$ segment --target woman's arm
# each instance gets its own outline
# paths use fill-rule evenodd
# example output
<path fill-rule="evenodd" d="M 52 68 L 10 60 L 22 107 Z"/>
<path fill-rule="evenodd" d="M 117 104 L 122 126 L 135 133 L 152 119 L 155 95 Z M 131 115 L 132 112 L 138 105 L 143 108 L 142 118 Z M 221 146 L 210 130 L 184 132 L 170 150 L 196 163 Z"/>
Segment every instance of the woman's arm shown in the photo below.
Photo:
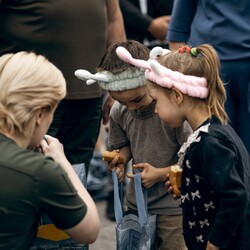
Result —
<path fill-rule="evenodd" d="M 71 165 L 67 159 L 64 153 L 63 146 L 56 138 L 46 135 L 44 140 L 41 143 L 41 147 L 44 154 L 53 158 L 55 162 L 59 163 L 67 174 L 77 192 L 79 196 L 83 201 L 86 205 L 87 209 L 87 212 L 83 219 L 75 226 L 64 231 L 72 238 L 78 242 L 83 243 L 93 243 L 97 239 L 99 232 L 100 228 L 100 224 L 99 217 L 96 206 L 93 200 L 85 188 Z"/>
<path fill-rule="evenodd" d="M 108 27 L 107 47 L 108 47 L 114 43 L 120 41 L 126 41 L 126 35 L 124 27 L 123 17 L 121 12 L 118 0 L 106 0 L 107 7 Z"/>

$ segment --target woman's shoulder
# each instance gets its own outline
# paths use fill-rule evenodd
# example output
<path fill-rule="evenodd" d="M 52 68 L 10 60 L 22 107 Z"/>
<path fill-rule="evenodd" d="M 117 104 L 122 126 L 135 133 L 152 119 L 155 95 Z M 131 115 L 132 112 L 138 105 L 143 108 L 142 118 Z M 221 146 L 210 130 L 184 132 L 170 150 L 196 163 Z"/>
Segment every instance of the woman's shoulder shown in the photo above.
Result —
<path fill-rule="evenodd" d="M 7 139 L 0 140 L 0 156 L 1 160 L 0 164 L 0 168 L 4 169 L 10 178 L 18 180 L 26 180 L 27 185 L 33 183 L 37 183 L 41 180 L 45 180 L 48 179 L 52 180 L 60 178 L 65 175 L 62 168 L 51 158 L 46 156 L 39 152 L 35 152 L 32 150 L 21 148 L 14 141 Z"/>

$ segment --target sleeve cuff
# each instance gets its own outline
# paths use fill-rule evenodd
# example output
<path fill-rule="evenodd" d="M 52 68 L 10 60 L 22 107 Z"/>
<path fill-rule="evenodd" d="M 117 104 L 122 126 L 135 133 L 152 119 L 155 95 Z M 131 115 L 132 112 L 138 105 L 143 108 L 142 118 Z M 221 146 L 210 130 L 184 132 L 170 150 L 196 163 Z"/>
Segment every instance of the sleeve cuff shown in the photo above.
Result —
<path fill-rule="evenodd" d="M 167 35 L 167 41 L 169 42 L 173 41 L 174 42 L 181 42 L 186 43 L 188 41 L 189 37 L 189 33 L 185 32 L 177 32 L 172 30 L 168 30 Z"/>

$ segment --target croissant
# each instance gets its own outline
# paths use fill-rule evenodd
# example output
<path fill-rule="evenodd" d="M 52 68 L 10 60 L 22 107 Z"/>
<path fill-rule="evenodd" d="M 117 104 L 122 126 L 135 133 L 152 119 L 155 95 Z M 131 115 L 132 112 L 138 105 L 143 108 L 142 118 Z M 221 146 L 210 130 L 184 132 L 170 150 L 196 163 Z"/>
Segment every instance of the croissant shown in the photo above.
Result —
<path fill-rule="evenodd" d="M 183 171 L 180 167 L 179 165 L 172 165 L 170 171 L 169 176 L 169 180 L 171 185 L 173 189 L 173 193 L 177 196 L 179 196 L 181 195 L 180 186 L 181 188 L 182 171 Z"/>
<path fill-rule="evenodd" d="M 111 161 L 118 155 L 119 155 L 119 159 L 118 159 L 117 163 L 120 164 L 124 163 L 124 159 L 122 158 L 118 152 L 112 151 L 103 151 L 102 153 L 102 157 L 104 161 L 110 162 Z"/>

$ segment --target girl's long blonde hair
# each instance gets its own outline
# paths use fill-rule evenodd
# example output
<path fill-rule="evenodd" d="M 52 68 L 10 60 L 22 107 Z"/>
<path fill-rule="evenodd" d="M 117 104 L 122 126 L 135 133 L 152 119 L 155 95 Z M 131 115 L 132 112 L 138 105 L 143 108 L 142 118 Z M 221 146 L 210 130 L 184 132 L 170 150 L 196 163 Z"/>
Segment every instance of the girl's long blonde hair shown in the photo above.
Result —
<path fill-rule="evenodd" d="M 37 110 L 43 108 L 49 112 L 53 110 L 60 100 L 64 98 L 66 94 L 66 85 L 65 80 L 60 70 L 57 68 L 43 56 L 30 52 L 20 52 L 15 54 L 7 54 L 0 57 L 0 131 L 16 137 L 23 138 L 29 137 L 34 129 L 35 123 L 35 114 Z"/>
<path fill-rule="evenodd" d="M 222 81 L 219 74 L 220 66 L 220 62 L 216 52 L 212 46 L 208 44 L 204 44 L 196 47 L 197 56 L 193 55 L 189 52 L 180 53 L 177 51 L 169 53 L 161 57 L 157 60 L 163 65 L 171 70 L 180 72 L 186 75 L 191 75 L 199 77 L 205 77 L 207 81 L 208 85 L 208 89 L 209 93 L 207 98 L 205 100 L 210 116 L 214 115 L 220 120 L 222 124 L 227 124 L 228 120 L 228 117 L 225 111 L 224 106 L 226 99 L 226 92 Z"/>

